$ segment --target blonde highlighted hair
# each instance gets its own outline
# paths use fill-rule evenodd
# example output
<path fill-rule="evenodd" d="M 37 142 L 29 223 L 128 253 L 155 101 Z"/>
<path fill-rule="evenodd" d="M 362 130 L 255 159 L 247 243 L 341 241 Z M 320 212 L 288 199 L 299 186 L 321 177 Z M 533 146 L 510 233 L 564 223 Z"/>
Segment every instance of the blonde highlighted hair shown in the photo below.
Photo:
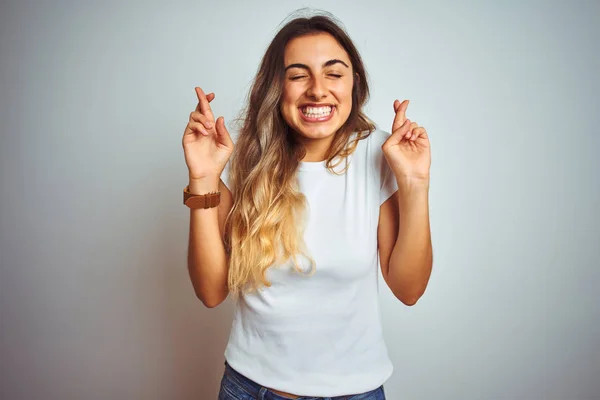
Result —
<path fill-rule="evenodd" d="M 331 16 L 317 15 L 310 17 L 296 18 L 286 23 L 275 36 L 264 55 L 250 91 L 246 108 L 241 119 L 241 127 L 230 166 L 230 180 L 233 191 L 233 205 L 227 219 L 224 238 L 226 249 L 230 253 L 228 283 L 230 292 L 235 298 L 242 292 L 251 292 L 263 286 L 271 286 L 265 274 L 270 266 L 291 260 L 297 271 L 302 272 L 297 256 L 305 255 L 311 263 L 310 275 L 315 272 L 315 265 L 304 242 L 306 199 L 299 190 L 296 174 L 299 165 L 305 154 L 305 150 L 295 138 L 280 112 L 280 100 L 282 96 L 284 77 L 284 52 L 286 44 L 293 38 L 322 32 L 330 34 L 345 50 L 349 56 L 354 74 L 354 82 L 352 92 L 352 108 L 348 119 L 336 133 L 327 155 L 326 166 L 335 173 L 344 173 L 334 171 L 335 167 L 353 153 L 359 141 L 369 135 L 376 127 L 363 113 L 362 109 L 368 98 L 369 92 L 365 68 L 359 53 L 346 32 Z"/>

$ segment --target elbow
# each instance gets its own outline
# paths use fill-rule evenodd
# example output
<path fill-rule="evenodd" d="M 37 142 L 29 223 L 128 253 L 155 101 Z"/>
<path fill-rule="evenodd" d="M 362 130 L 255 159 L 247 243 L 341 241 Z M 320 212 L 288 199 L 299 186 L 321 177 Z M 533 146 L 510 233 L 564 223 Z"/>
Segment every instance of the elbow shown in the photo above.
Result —
<path fill-rule="evenodd" d="M 202 303 L 206 308 L 214 308 L 218 306 L 222 301 L 218 301 L 214 299 L 206 299 L 200 296 L 198 296 Z"/>
<path fill-rule="evenodd" d="M 388 286 L 395 297 L 402 303 L 407 306 L 414 306 L 422 296 L 425 290 L 418 287 L 410 286 L 395 284 L 395 282 L 391 280 L 388 280 Z"/>
<path fill-rule="evenodd" d="M 207 308 L 214 308 L 218 306 L 221 302 L 214 302 L 202 301 L 203 305 Z"/>
<path fill-rule="evenodd" d="M 399 299 L 403 304 L 410 307 L 415 305 L 418 302 L 419 298 L 420 297 L 410 297 L 412 298 Z"/>
<path fill-rule="evenodd" d="M 201 293 L 196 293 L 196 294 L 198 298 L 206 308 L 214 308 L 221 304 L 225 299 L 226 297 L 211 296 L 207 296 Z"/>
<path fill-rule="evenodd" d="M 401 302 L 405 305 L 411 307 L 415 305 L 421 297 L 423 293 L 399 293 L 401 294 L 394 293 L 395 297 Z"/>

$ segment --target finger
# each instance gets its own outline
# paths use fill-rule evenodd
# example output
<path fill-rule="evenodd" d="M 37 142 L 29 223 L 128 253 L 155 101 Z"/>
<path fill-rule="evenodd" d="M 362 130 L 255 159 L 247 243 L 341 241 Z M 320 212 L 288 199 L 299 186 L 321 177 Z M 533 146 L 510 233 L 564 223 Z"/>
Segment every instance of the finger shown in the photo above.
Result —
<path fill-rule="evenodd" d="M 194 121 L 199 122 L 203 124 L 205 128 L 210 129 L 214 128 L 213 127 L 213 123 L 204 115 L 197 111 L 195 111 L 190 114 L 190 121 Z"/>
<path fill-rule="evenodd" d="M 223 117 L 219 117 L 215 123 L 218 140 L 218 141 L 224 145 L 228 148 L 232 149 L 234 145 L 229 133 L 225 126 L 224 119 Z"/>
<path fill-rule="evenodd" d="M 402 123 L 401 129 L 401 133 L 410 133 L 411 121 L 408 119 L 407 118 L 403 124 Z"/>
<path fill-rule="evenodd" d="M 396 113 L 392 127 L 392 132 L 393 132 L 403 125 L 406 119 L 406 110 L 408 106 L 409 102 L 409 100 L 405 100 L 400 103 L 397 99 L 394 103 L 394 109 Z"/>
<path fill-rule="evenodd" d="M 395 131 L 392 134 L 386 141 L 382 147 L 383 148 L 388 147 L 392 145 L 397 144 L 403 140 L 409 130 L 411 122 L 407 119 L 404 124 L 403 124 Z"/>
<path fill-rule="evenodd" d="M 198 106 L 199 108 L 198 112 L 200 112 L 209 118 L 209 120 L 214 121 L 214 116 L 208 100 L 205 94 L 201 88 L 197 87 L 195 89 L 199 102 Z"/>
<path fill-rule="evenodd" d="M 425 128 L 421 127 L 419 127 L 415 129 L 412 134 L 411 139 L 413 141 L 419 138 L 420 137 L 426 136 L 426 132 Z"/>
<path fill-rule="evenodd" d="M 192 121 L 188 123 L 188 130 L 185 130 L 188 134 L 197 133 L 202 134 L 203 136 L 207 136 L 210 134 L 209 133 L 203 125 L 202 123 L 194 121 Z M 191 132 L 187 132 L 189 130 Z"/>
<path fill-rule="evenodd" d="M 416 122 L 412 122 L 410 125 L 409 129 L 405 136 L 406 139 L 411 139 L 413 132 L 414 129 L 418 128 L 418 124 Z"/>
<path fill-rule="evenodd" d="M 207 100 L 209 103 L 213 101 L 215 97 L 215 94 L 211 92 L 212 93 L 207 94 L 206 96 Z M 199 101 L 196 107 L 195 110 L 196 111 L 200 112 L 200 102 Z"/>

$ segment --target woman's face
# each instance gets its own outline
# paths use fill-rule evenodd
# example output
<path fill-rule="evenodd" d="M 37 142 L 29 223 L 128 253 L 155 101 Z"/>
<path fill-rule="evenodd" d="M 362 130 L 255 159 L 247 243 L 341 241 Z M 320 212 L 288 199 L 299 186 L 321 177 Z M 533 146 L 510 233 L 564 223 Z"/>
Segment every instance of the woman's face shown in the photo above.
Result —
<path fill-rule="evenodd" d="M 330 143 L 335 133 L 346 121 L 350 114 L 352 106 L 353 71 L 349 57 L 343 47 L 330 35 L 326 33 L 320 33 L 296 38 L 289 41 L 285 48 L 284 59 L 285 74 L 281 107 L 283 117 L 287 123 L 300 137 L 301 141 L 322 141 Z"/>

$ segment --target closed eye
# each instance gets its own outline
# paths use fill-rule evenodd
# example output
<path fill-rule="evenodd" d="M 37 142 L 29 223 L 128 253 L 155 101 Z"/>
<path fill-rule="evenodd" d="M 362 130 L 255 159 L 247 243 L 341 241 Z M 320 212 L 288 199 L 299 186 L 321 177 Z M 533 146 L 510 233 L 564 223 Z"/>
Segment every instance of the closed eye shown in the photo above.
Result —
<path fill-rule="evenodd" d="M 294 76 L 289 79 L 291 80 L 296 80 L 306 77 L 306 76 L 301 75 L 299 76 Z"/>

